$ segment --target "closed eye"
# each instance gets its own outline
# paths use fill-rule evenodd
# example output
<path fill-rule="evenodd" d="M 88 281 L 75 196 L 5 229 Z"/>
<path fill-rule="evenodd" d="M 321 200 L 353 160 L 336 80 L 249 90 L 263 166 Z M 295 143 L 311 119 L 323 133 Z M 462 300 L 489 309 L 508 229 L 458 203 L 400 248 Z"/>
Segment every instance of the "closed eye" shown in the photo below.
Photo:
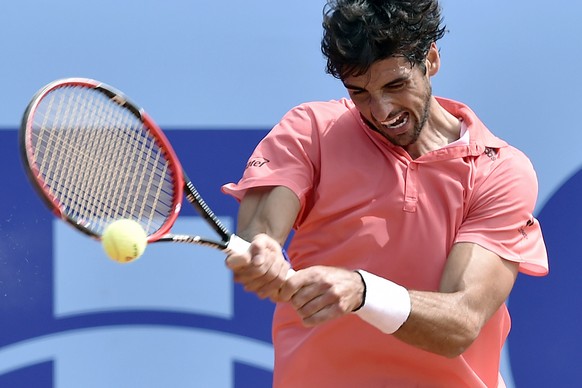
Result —
<path fill-rule="evenodd" d="M 348 92 L 352 95 L 360 95 L 366 92 L 365 90 L 360 90 L 348 89 Z"/>
<path fill-rule="evenodd" d="M 409 76 L 403 76 L 395 79 L 383 85 L 382 89 L 389 92 L 393 92 L 401 90 L 405 88 L 409 80 Z M 358 86 L 347 83 L 344 82 L 344 85 L 350 94 L 355 96 L 360 95 L 368 91 L 365 89 Z"/>
<path fill-rule="evenodd" d="M 353 95 L 361 94 L 367 91 L 366 90 L 366 89 L 350 85 L 346 84 L 344 84 L 344 85 L 350 94 L 355 94 Z"/>
<path fill-rule="evenodd" d="M 386 90 L 395 91 L 399 90 L 405 87 L 407 83 L 403 82 L 399 82 L 397 83 L 391 83 L 384 86 L 386 87 L 384 87 Z"/>

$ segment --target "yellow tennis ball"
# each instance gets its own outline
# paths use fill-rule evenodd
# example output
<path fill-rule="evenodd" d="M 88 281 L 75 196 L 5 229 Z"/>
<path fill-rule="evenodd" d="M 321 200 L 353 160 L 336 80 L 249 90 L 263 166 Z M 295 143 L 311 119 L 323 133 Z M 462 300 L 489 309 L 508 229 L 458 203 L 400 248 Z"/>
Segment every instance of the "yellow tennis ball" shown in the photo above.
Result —
<path fill-rule="evenodd" d="M 141 256 L 144 252 L 147 244 L 147 234 L 138 222 L 127 219 L 121 219 L 113 222 L 106 227 L 101 238 L 102 245 L 105 251 L 110 258 L 120 263 L 127 263 L 135 260 Z"/>

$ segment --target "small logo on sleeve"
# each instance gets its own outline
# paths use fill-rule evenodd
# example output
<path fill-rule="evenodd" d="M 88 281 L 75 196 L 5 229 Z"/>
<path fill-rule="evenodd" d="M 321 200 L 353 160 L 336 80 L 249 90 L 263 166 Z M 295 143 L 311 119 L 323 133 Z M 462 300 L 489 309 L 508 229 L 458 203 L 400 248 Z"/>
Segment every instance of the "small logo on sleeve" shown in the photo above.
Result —
<path fill-rule="evenodd" d="M 523 237 L 524 238 L 528 238 L 528 234 L 527 233 L 526 228 L 530 227 L 534 225 L 534 219 L 532 218 L 526 222 L 525 226 L 520 227 L 518 230 Z"/>
<path fill-rule="evenodd" d="M 265 158 L 259 157 L 258 158 L 254 158 L 249 161 L 246 166 L 246 168 L 257 167 L 262 167 L 268 163 L 270 162 L 270 160 Z"/>

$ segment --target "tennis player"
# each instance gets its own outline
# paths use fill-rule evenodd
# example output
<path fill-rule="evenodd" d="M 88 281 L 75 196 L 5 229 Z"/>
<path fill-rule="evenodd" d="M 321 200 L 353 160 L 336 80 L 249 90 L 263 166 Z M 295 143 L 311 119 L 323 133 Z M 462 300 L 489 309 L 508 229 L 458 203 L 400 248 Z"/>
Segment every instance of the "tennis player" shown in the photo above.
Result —
<path fill-rule="evenodd" d="M 499 372 L 501 351 L 511 326 L 506 302 L 519 272 L 538 277 L 548 272 L 547 255 L 539 223 L 533 215 L 538 189 L 533 166 L 524 154 L 494 135 L 466 104 L 432 95 L 431 80 L 441 66 L 437 42 L 445 33 L 438 0 L 338 0 L 329 2 L 324 11 L 322 50 L 327 59 L 327 70 L 344 84 L 351 98 L 334 101 L 305 103 L 290 110 L 254 150 L 241 181 L 224 185 L 223 191 L 241 200 L 237 234 L 253 242 L 247 254 L 226 257 L 235 277 L 248 291 L 277 302 L 273 324 L 275 358 L 274 387 L 505 387 Z M 294 229 L 288 251 L 290 262 L 286 261 L 280 249 Z"/>

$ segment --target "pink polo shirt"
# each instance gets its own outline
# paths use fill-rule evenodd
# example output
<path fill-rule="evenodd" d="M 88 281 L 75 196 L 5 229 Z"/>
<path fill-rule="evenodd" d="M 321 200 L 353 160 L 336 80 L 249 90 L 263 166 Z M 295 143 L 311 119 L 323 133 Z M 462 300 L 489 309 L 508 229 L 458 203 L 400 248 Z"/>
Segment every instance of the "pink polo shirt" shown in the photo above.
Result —
<path fill-rule="evenodd" d="M 447 256 L 455 242 L 475 242 L 505 259 L 520 263 L 520 272 L 532 275 L 544 275 L 548 272 L 547 256 L 539 224 L 532 214 L 537 196 L 537 179 L 531 163 L 524 154 L 493 135 L 466 105 L 439 97 L 440 105 L 465 123 L 470 139 L 429 153 L 414 160 L 401 148 L 393 145 L 365 125 L 353 103 L 347 100 L 303 104 L 291 110 L 256 148 L 239 183 L 223 185 L 223 191 L 241 199 L 246 189 L 258 186 L 287 186 L 301 201 L 301 210 L 295 224 L 295 233 L 288 250 L 292 265 L 296 270 L 318 264 L 364 270 L 393 281 L 409 289 L 434 291 L 438 289 Z M 506 305 L 502 306 L 485 326 L 476 341 L 460 356 L 450 359 L 417 349 L 381 332 L 353 314 L 313 328 L 304 327 L 292 307 L 286 304 L 278 304 L 274 315 L 273 336 L 275 351 L 274 386 L 279 387 L 491 387 L 505 386 L 499 375 L 500 352 L 510 328 L 510 320 Z"/>

